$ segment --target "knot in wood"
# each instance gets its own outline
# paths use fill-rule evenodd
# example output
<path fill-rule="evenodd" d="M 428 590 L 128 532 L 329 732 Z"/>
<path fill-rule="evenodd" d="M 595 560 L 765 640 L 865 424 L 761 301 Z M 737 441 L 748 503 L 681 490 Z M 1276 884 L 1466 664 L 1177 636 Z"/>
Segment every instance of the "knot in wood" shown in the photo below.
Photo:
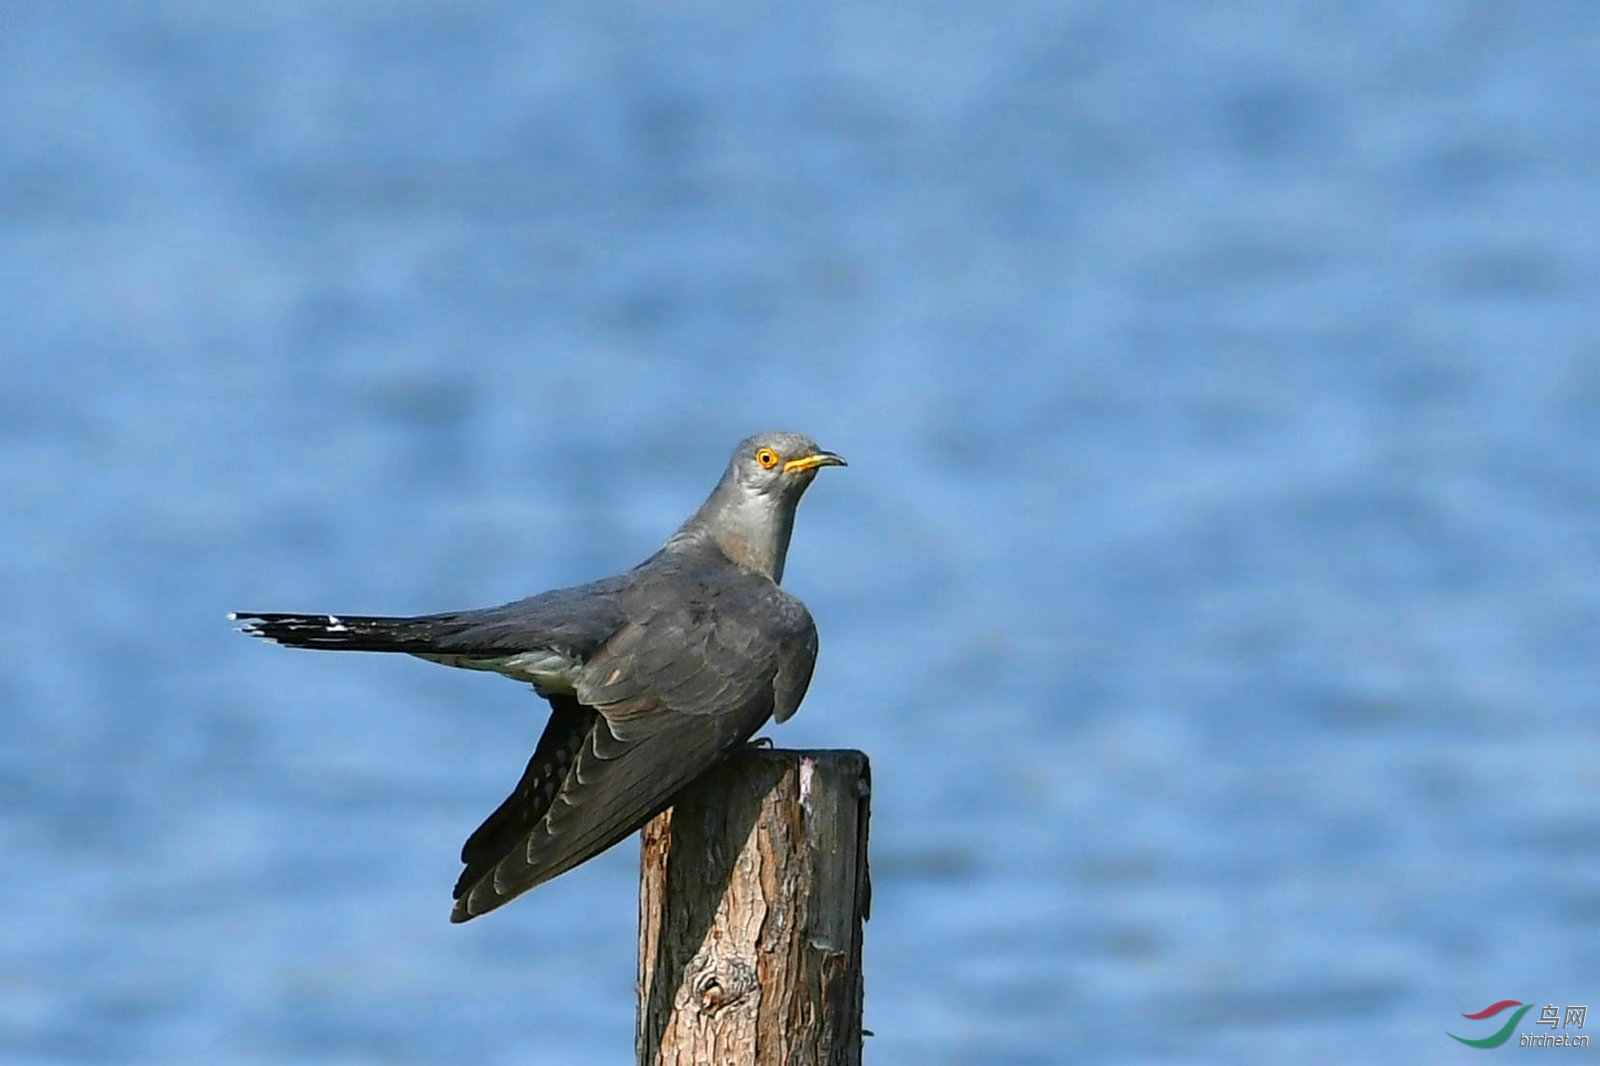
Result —
<path fill-rule="evenodd" d="M 693 990 L 702 1011 L 713 1015 L 745 999 L 757 986 L 757 975 L 754 967 L 742 959 L 735 958 L 722 960 L 699 975 L 693 982 Z"/>

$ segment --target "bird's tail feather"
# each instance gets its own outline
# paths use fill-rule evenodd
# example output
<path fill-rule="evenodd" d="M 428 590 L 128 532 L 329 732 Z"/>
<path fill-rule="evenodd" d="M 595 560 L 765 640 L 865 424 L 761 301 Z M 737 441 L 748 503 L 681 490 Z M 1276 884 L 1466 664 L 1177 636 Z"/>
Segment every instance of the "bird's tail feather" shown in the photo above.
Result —
<path fill-rule="evenodd" d="M 388 617 L 305 614 L 234 612 L 229 616 L 244 633 L 289 647 L 337 650 L 424 653 L 437 650 L 439 638 L 460 631 L 460 623 L 450 616 Z"/>

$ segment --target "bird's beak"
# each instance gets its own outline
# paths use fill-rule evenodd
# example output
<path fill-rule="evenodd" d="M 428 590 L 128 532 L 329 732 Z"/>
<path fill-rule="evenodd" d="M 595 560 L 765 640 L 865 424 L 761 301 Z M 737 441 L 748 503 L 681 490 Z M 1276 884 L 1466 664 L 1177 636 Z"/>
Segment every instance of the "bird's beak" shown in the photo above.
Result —
<path fill-rule="evenodd" d="M 826 466 L 847 466 L 846 460 L 837 454 L 820 451 L 809 455 L 790 460 L 783 465 L 782 472 L 787 473 L 810 470 Z"/>

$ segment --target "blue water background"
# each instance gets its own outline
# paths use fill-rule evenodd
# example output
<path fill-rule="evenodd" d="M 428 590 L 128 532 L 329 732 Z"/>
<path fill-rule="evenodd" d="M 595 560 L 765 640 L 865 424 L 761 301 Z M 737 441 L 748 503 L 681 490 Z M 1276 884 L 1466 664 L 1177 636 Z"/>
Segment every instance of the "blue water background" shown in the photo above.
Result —
<path fill-rule="evenodd" d="M 804 500 L 787 575 L 823 633 L 812 693 L 779 744 L 863 748 L 873 756 L 875 906 L 866 944 L 869 1062 L 881 1064 L 1457 1062 L 1476 1054 L 1442 1035 L 1490 1031 L 1458 1017 L 1498 999 L 1600 1005 L 1600 6 L 1593 3 L 1205 3 L 429 4 L 157 3 L 6 4 L 0 41 L 0 1061 L 45 1064 L 627 1063 L 633 1052 L 636 848 L 630 843 L 477 923 L 446 924 L 459 842 L 511 787 L 542 723 L 542 704 L 505 680 L 384 657 L 292 654 L 232 634 L 229 608 L 401 613 L 485 605 L 630 567 L 654 549 L 710 488 L 735 440 L 759 428 L 799 428 L 850 458 Z"/>

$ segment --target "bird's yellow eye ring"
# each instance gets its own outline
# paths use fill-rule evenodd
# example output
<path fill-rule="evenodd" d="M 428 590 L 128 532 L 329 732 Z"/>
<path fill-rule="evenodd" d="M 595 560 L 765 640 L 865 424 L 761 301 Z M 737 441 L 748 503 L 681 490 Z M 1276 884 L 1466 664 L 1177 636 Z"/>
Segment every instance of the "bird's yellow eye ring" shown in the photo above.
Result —
<path fill-rule="evenodd" d="M 764 469 L 771 469 L 779 464 L 779 457 L 771 448 L 761 448 L 756 452 L 755 457 L 757 463 Z"/>

